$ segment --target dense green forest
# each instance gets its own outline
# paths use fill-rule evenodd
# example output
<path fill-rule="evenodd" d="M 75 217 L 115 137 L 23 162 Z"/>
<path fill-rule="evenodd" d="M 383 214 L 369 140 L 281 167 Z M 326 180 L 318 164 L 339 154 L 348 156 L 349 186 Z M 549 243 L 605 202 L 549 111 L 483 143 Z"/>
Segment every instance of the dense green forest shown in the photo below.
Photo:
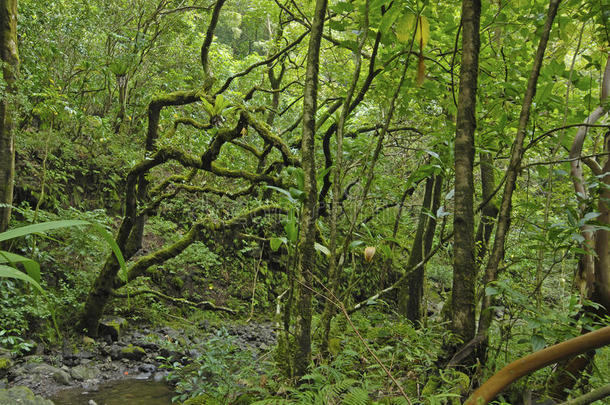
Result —
<path fill-rule="evenodd" d="M 417 0 L 48 0 L 0 0 L 0 55 L 2 59 L 0 129 L 0 403 L 20 386 L 46 397 L 60 389 L 131 376 L 139 370 L 165 379 L 177 404 L 498 404 L 605 403 L 610 387 L 610 281 L 610 2 L 606 0 L 466 0 L 460 2 Z"/>

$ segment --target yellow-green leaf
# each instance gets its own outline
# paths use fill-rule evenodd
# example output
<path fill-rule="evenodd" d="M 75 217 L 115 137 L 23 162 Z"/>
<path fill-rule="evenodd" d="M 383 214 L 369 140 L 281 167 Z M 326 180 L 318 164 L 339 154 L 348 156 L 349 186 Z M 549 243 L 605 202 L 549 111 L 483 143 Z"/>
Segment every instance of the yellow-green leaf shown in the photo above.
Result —
<path fill-rule="evenodd" d="M 399 18 L 396 24 L 396 35 L 399 41 L 405 43 L 410 41 L 412 36 L 415 25 L 416 17 L 413 13 L 408 13 Z M 414 40 L 417 45 L 422 49 L 426 46 L 430 36 L 429 23 L 426 17 L 420 15 L 417 25 L 417 29 Z"/>
<path fill-rule="evenodd" d="M 424 16 L 419 16 L 419 22 L 415 40 L 420 46 L 422 50 L 426 45 L 429 39 L 430 35 L 430 29 L 428 19 Z"/>
<path fill-rule="evenodd" d="M 414 14 L 409 13 L 402 16 L 397 20 L 396 27 L 396 35 L 399 41 L 404 42 L 408 42 L 411 38 L 415 20 Z"/>

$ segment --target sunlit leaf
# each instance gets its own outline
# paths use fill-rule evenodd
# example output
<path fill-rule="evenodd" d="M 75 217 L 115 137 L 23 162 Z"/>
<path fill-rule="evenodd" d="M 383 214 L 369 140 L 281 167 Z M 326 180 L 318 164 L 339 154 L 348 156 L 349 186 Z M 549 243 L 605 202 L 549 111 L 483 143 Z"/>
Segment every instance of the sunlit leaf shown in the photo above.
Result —
<path fill-rule="evenodd" d="M 270 246 L 273 251 L 277 251 L 282 244 L 287 244 L 288 242 L 288 240 L 284 237 L 274 237 L 270 239 Z"/>
<path fill-rule="evenodd" d="M 408 43 L 413 35 L 413 31 L 415 28 L 416 16 L 411 13 L 407 13 L 399 18 L 396 23 L 396 35 L 399 41 L 404 43 Z M 426 46 L 430 36 L 430 32 L 429 23 L 426 17 L 420 15 L 417 24 L 417 29 L 414 40 L 417 45 L 422 49 Z"/>
<path fill-rule="evenodd" d="M 320 252 L 327 256 L 330 256 L 330 250 L 326 247 L 316 242 L 314 245 L 315 249 Z"/>

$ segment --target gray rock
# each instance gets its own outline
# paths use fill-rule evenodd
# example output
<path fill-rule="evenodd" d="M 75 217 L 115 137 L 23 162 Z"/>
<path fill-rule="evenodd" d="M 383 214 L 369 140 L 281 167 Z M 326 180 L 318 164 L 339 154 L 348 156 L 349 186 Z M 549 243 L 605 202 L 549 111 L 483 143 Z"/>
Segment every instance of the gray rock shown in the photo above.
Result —
<path fill-rule="evenodd" d="M 143 363 L 145 364 L 141 364 L 138 368 L 139 371 L 146 373 L 153 373 L 156 371 L 157 367 L 153 364 Z"/>
<path fill-rule="evenodd" d="M 139 339 L 133 341 L 133 345 L 135 346 L 139 346 L 143 348 L 148 351 L 159 351 L 160 348 L 158 344 L 148 341 Z"/>
<path fill-rule="evenodd" d="M 97 368 L 83 365 L 80 365 L 75 367 L 70 370 L 70 375 L 76 380 L 87 380 L 94 379 L 98 377 L 100 373 Z"/>
<path fill-rule="evenodd" d="M 123 356 L 122 351 L 123 347 L 116 345 L 112 345 L 108 350 L 108 354 L 109 354 L 112 360 L 118 360 L 122 358 Z"/>
<path fill-rule="evenodd" d="M 62 384 L 67 385 L 71 382 L 71 378 L 69 373 L 61 369 L 52 366 L 47 364 L 42 363 L 37 365 L 30 370 L 29 373 L 36 374 L 41 377 L 43 376 L 47 377 L 51 377 L 58 383 Z"/>
<path fill-rule="evenodd" d="M 164 380 L 169 373 L 166 371 L 159 371 L 153 374 L 153 381 L 158 382 L 164 381 Z"/>
<path fill-rule="evenodd" d="M 69 385 L 72 379 L 69 373 L 63 370 L 58 370 L 56 373 L 52 374 L 52 377 L 57 383 L 65 385 Z"/>
<path fill-rule="evenodd" d="M 52 401 L 43 398 L 39 396 L 35 396 L 29 388 L 21 386 L 17 386 L 10 389 L 0 389 L 0 404 L 7 405 L 54 405 Z"/>
<path fill-rule="evenodd" d="M 131 346 L 126 347 L 121 350 L 122 358 L 139 361 L 140 360 L 144 357 L 146 356 L 146 352 L 142 347 L 129 345 Z"/>
<path fill-rule="evenodd" d="M 77 356 L 82 359 L 92 359 L 94 356 L 94 354 L 89 351 L 82 351 L 78 353 Z"/>

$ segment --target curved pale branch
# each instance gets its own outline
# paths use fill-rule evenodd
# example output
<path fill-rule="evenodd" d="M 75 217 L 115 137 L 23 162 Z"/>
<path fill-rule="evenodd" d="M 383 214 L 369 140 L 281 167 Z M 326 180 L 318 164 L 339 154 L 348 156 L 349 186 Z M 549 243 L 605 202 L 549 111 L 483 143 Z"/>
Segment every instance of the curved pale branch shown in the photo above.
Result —
<path fill-rule="evenodd" d="M 546 366 L 591 350 L 610 344 L 610 325 L 606 327 L 549 347 L 521 358 L 511 363 L 495 374 L 473 393 L 464 404 L 466 405 L 485 405 L 510 384 L 523 376 Z"/>

